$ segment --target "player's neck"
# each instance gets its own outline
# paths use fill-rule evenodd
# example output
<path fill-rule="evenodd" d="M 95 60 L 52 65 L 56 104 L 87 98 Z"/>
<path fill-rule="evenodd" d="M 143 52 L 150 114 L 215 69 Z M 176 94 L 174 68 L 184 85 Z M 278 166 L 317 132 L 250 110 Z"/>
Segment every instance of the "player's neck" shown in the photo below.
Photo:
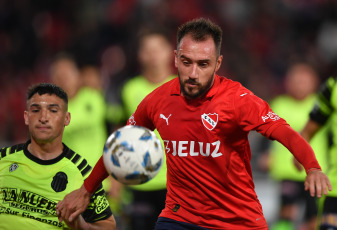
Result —
<path fill-rule="evenodd" d="M 161 83 L 163 82 L 172 74 L 169 68 L 164 68 L 166 69 L 160 69 L 144 70 L 142 75 L 150 82 L 154 84 Z"/>
<path fill-rule="evenodd" d="M 62 141 L 56 140 L 46 143 L 39 143 L 33 138 L 32 137 L 31 142 L 28 146 L 28 151 L 33 155 L 38 158 L 42 160 L 50 160 L 55 158 L 59 156 L 63 151 L 63 146 Z"/>

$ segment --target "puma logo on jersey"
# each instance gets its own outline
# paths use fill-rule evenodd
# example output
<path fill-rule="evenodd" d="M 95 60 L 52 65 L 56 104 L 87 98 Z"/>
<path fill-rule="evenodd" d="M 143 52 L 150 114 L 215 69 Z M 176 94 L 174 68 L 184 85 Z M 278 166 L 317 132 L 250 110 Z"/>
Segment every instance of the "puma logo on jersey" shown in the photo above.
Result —
<path fill-rule="evenodd" d="M 166 118 L 163 114 L 160 114 L 160 118 L 164 119 L 166 122 L 168 126 L 169 124 L 168 119 L 170 118 L 171 114 Z"/>
<path fill-rule="evenodd" d="M 14 163 L 9 167 L 9 172 L 13 172 L 14 171 L 19 167 L 18 164 Z"/>
<path fill-rule="evenodd" d="M 211 157 L 215 158 L 224 155 L 220 152 L 219 151 L 221 142 L 220 141 L 216 141 L 212 143 L 208 143 L 192 141 L 174 141 L 164 140 L 165 148 L 165 150 L 167 154 L 171 154 L 174 156 L 184 157 L 191 156 L 199 156 L 199 155 L 207 157 L 211 156 Z"/>

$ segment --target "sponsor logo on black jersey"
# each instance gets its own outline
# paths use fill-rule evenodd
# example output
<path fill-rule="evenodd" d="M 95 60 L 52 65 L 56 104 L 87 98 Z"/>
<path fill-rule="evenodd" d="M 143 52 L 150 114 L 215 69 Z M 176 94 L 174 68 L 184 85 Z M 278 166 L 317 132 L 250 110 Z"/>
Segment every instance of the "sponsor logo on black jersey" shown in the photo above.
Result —
<path fill-rule="evenodd" d="M 58 172 L 53 178 L 53 180 L 51 184 L 51 186 L 55 192 L 61 192 L 65 190 L 68 182 L 67 177 L 67 175 L 63 172 Z"/>

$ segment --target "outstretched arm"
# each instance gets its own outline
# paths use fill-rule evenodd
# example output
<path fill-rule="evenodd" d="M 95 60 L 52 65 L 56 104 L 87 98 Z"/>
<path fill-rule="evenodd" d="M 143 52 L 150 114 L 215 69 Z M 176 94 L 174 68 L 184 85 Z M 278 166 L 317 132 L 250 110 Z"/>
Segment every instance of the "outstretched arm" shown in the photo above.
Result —
<path fill-rule="evenodd" d="M 310 119 L 306 124 L 302 131 L 300 133 L 303 138 L 308 142 L 310 142 L 314 135 L 320 130 L 322 126 L 316 122 Z M 303 169 L 303 167 L 295 158 L 294 160 L 294 164 L 296 168 L 300 171 L 304 170 Z"/>
<path fill-rule="evenodd" d="M 75 190 L 64 197 L 64 199 L 57 204 L 56 209 L 58 217 L 60 222 L 63 220 L 68 220 L 71 222 L 76 219 L 79 215 L 85 211 L 90 202 L 90 198 L 105 178 L 107 178 L 108 174 L 105 169 L 102 156 L 97 163 L 87 179 L 86 179 L 84 183 L 79 189 Z"/>
<path fill-rule="evenodd" d="M 104 220 L 101 220 L 93 223 L 89 223 L 85 221 L 81 215 L 80 215 L 77 217 L 71 222 L 69 220 L 65 219 L 67 226 L 75 230 L 115 230 L 116 228 L 116 223 L 114 217 L 112 216 Z"/>
<path fill-rule="evenodd" d="M 304 185 L 305 185 L 305 189 L 310 191 L 311 196 L 321 197 L 322 191 L 327 196 L 328 190 L 332 190 L 331 184 L 327 176 L 322 172 L 318 162 L 313 151 L 311 147 L 308 143 L 300 134 L 293 130 L 290 126 L 286 125 L 282 125 L 275 129 L 271 135 L 271 138 L 277 140 L 286 147 L 303 166 L 305 168 L 307 175 Z"/>

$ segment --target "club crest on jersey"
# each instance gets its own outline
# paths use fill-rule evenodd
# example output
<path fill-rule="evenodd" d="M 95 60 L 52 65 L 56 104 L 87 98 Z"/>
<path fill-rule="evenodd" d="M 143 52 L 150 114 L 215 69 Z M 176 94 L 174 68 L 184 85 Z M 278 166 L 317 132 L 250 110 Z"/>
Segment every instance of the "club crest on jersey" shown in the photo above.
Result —
<path fill-rule="evenodd" d="M 9 167 L 9 172 L 13 172 L 14 171 L 19 167 L 18 164 L 14 163 Z"/>
<path fill-rule="evenodd" d="M 201 115 L 201 119 L 204 126 L 209 130 L 211 130 L 215 128 L 217 124 L 218 120 L 218 114 L 215 113 L 211 114 L 213 113 L 205 114 L 205 113 Z"/>

